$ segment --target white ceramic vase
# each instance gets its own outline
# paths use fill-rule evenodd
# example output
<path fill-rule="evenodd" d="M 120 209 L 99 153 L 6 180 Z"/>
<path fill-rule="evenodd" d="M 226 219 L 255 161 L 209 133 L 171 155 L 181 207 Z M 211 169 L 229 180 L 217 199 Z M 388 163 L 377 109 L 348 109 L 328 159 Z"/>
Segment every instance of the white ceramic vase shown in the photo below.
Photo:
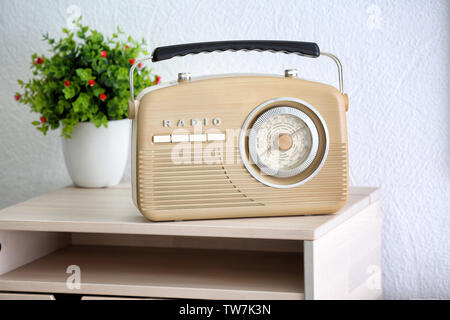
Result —
<path fill-rule="evenodd" d="M 131 124 L 129 119 L 108 121 L 108 127 L 101 126 L 100 128 L 96 128 L 93 123 L 87 122 L 80 123 L 74 128 L 71 140 L 63 138 L 63 151 L 67 169 L 72 180 L 76 186 L 90 188 L 97 188 L 113 186 L 120 182 L 124 172 L 129 155 Z"/>

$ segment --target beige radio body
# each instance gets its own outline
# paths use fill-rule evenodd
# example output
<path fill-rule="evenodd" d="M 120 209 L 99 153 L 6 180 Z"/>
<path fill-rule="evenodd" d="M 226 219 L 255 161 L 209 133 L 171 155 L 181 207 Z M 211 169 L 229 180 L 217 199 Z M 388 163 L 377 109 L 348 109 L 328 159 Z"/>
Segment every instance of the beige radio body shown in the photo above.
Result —
<path fill-rule="evenodd" d="M 229 75 L 207 77 L 157 85 L 144 89 L 130 105 L 130 117 L 133 121 L 132 144 L 132 191 L 134 204 L 144 216 L 153 221 L 297 215 L 334 213 L 345 204 L 348 193 L 348 153 L 346 119 L 348 104 L 347 96 L 332 86 L 293 77 L 270 75 Z M 276 108 L 289 108 L 279 110 L 299 110 L 306 122 L 312 126 L 316 140 L 314 156 L 303 170 L 280 177 L 260 169 L 254 160 L 253 147 L 248 144 L 253 141 L 249 133 L 263 113 Z M 292 141 L 276 140 L 277 146 L 284 151 L 292 147 Z M 259 130 L 264 133 L 271 127 Z"/>

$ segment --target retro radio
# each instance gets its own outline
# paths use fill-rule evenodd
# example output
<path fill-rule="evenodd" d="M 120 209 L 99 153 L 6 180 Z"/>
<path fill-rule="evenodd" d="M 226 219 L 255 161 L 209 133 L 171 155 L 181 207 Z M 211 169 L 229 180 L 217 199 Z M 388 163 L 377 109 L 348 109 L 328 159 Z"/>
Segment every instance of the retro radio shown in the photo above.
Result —
<path fill-rule="evenodd" d="M 138 60 L 130 69 L 130 88 L 129 117 L 133 120 L 132 147 L 132 186 L 134 203 L 144 216 L 153 221 L 267 216 L 279 216 L 334 213 L 345 204 L 348 192 L 348 164 L 346 122 L 347 96 L 343 91 L 342 67 L 336 56 L 320 51 L 316 43 L 284 41 L 225 41 L 177 45 L 156 48 L 151 57 Z M 147 87 L 134 98 L 133 73 L 138 64 L 149 59 L 155 62 L 189 54 L 229 50 L 253 50 L 290 53 L 313 58 L 324 56 L 331 58 L 337 64 L 339 75 L 339 90 L 329 85 L 300 79 L 294 69 L 286 70 L 284 75 L 234 74 L 193 78 L 187 73 L 180 73 L 177 81 Z"/>

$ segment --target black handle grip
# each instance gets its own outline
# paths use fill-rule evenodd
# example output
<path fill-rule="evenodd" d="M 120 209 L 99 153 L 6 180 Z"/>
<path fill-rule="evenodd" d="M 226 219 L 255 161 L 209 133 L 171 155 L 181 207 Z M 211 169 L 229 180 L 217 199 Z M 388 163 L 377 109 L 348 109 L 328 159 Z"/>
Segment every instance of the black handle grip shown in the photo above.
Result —
<path fill-rule="evenodd" d="M 155 62 L 170 59 L 176 56 L 184 56 L 190 54 L 196 54 L 204 52 L 223 51 L 229 50 L 234 51 L 244 50 L 248 51 L 252 50 L 278 52 L 290 53 L 315 58 L 320 56 L 320 49 L 316 43 L 308 42 L 286 41 L 274 41 L 270 40 L 254 41 L 241 40 L 239 41 L 223 41 L 211 42 L 193 43 L 160 47 L 156 48 L 153 53 L 152 61 Z"/>

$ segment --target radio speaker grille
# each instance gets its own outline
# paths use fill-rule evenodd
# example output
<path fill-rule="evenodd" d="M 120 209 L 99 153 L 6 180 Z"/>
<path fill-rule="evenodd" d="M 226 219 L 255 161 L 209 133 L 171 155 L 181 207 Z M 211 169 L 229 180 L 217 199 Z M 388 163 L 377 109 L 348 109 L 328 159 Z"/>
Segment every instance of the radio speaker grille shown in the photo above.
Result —
<path fill-rule="evenodd" d="M 139 186 L 138 203 L 143 210 L 171 210 L 244 207 L 267 206 L 280 206 L 288 202 L 292 205 L 310 203 L 319 203 L 345 201 L 348 187 L 347 148 L 346 144 L 331 144 L 327 159 L 320 172 L 311 180 L 303 185 L 287 189 L 278 189 L 264 185 L 250 175 L 242 163 L 226 164 L 220 152 L 215 155 L 217 161 L 213 164 L 207 164 L 201 161 L 201 155 L 192 152 L 188 163 L 177 164 L 172 161 L 172 145 L 168 144 L 150 149 L 140 151 L 137 160 L 137 174 Z M 234 160 L 239 158 L 238 149 L 234 149 Z M 339 181 L 342 183 L 329 183 L 332 181 Z"/>

